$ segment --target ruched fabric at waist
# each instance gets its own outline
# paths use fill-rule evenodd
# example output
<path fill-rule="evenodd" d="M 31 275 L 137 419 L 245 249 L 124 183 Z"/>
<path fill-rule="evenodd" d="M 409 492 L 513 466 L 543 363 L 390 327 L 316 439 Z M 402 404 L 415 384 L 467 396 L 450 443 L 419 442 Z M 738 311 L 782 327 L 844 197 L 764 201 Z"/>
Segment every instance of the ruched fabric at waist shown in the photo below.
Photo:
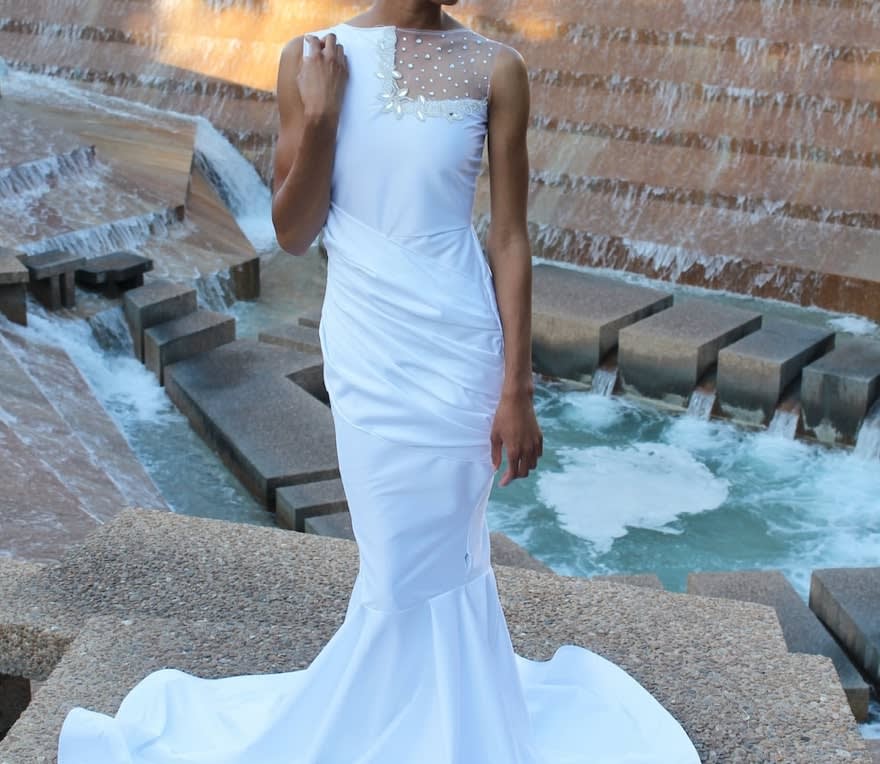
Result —
<path fill-rule="evenodd" d="M 325 382 L 333 409 L 352 424 L 387 439 L 411 444 L 449 447 L 451 456 L 461 451 L 466 457 L 490 459 L 490 431 L 503 380 L 504 342 L 490 270 L 472 226 L 423 236 L 389 237 L 331 203 L 323 239 L 328 255 L 327 283 L 319 331 L 324 360 Z"/>

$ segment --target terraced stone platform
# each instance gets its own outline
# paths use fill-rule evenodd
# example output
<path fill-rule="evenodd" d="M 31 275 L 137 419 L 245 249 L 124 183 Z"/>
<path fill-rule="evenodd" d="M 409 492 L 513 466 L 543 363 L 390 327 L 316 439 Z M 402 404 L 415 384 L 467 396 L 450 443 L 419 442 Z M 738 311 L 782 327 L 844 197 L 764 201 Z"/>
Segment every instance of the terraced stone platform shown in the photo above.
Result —
<path fill-rule="evenodd" d="M 536 252 L 557 260 L 637 271 L 669 280 L 739 291 L 880 317 L 880 277 L 875 256 L 880 240 L 880 210 L 876 197 L 880 151 L 874 138 L 880 106 L 880 24 L 873 4 L 856 0 L 843 8 L 821 3 L 755 4 L 706 0 L 696 8 L 682 0 L 663 4 L 629 0 L 610 5 L 593 0 L 572 4 L 544 0 L 521 7 L 507 0 L 477 0 L 453 14 L 466 24 L 521 51 L 529 67 L 532 95 L 530 222 Z M 226 7 L 187 3 L 172 14 L 157 0 L 4 0 L 5 23 L 0 26 L 0 50 L 18 70 L 52 72 L 92 93 L 104 92 L 167 109 L 205 115 L 247 155 L 268 181 L 277 122 L 273 93 L 280 48 L 291 36 L 330 25 L 367 9 L 366 0 L 342 4 L 296 0 L 284 4 Z M 482 179 L 476 207 L 477 228 L 485 235 L 489 209 L 488 178 Z M 67 65 L 58 67 L 59 46 Z"/>
<path fill-rule="evenodd" d="M 79 542 L 96 527 L 112 519 L 125 506 L 147 505 L 166 509 L 164 500 L 116 425 L 102 407 L 70 358 L 59 348 L 32 344 L 17 334 L 0 329 L 0 461 L 3 465 L 3 488 L 0 492 L 0 555 L 23 560 L 48 561 L 59 559 L 70 546 Z"/>
<path fill-rule="evenodd" d="M 27 764 L 51 760 L 62 720 L 69 707 L 81 705 L 113 713 L 127 690 L 148 671 L 170 665 L 205 676 L 290 670 L 308 665 L 341 622 L 357 567 L 357 548 L 350 542 L 272 529 L 236 526 L 223 522 L 131 509 L 90 536 L 55 566 L 35 566 L 0 560 L 0 672 L 47 680 L 0 747 L 0 762 Z M 771 608 L 602 582 L 594 582 L 499 566 L 496 571 L 501 598 L 516 651 L 533 659 L 548 659 L 561 644 L 572 643 L 589 647 L 627 669 L 677 717 L 694 740 L 704 761 L 829 763 L 870 764 L 868 754 L 849 713 L 830 660 L 787 653 L 778 624 Z"/>

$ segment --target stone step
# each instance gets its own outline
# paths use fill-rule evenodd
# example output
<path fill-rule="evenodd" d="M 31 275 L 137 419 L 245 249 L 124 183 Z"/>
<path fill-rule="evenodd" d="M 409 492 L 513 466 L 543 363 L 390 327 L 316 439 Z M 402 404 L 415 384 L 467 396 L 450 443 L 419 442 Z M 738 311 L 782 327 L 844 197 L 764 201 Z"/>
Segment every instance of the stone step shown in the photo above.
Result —
<path fill-rule="evenodd" d="M 12 322 L 27 326 L 27 310 L 26 297 L 27 285 L 30 278 L 28 269 L 21 262 L 15 251 L 0 247 L 0 313 Z"/>
<path fill-rule="evenodd" d="M 658 590 L 665 591 L 665 588 L 659 578 L 656 574 L 614 574 L 616 575 L 598 576 L 589 577 L 591 581 L 603 581 Z"/>
<path fill-rule="evenodd" d="M 538 38 L 583 27 L 589 21 L 588 29 L 649 30 L 667 34 L 689 30 L 691 34 L 723 39 L 727 37 L 767 38 L 783 42 L 835 46 L 857 45 L 872 48 L 880 47 L 880 26 L 869 2 L 847 3 L 847 13 L 825 3 L 803 3 L 767 8 L 747 3 L 732 5 L 712 1 L 701 6 L 702 13 L 695 14 L 685 0 L 677 0 L 664 4 L 662 12 L 649 0 L 629 0 L 612 8 L 592 0 L 572 8 L 556 2 L 532 3 L 528 9 L 513 8 L 499 0 L 481 0 L 463 8 L 455 15 L 465 22 L 498 34 L 512 32 L 521 36 L 530 31 Z M 176 15 L 172 23 L 160 12 L 131 13 L 131 3 L 126 0 L 95 0 L 72 2 L 57 0 L 2 0 L 3 17 L 17 19 L 29 19 L 50 24 L 94 25 L 122 30 L 144 37 L 167 31 L 169 26 L 176 32 L 189 38 L 203 36 L 282 43 L 294 35 L 321 28 L 359 13 L 367 7 L 367 3 L 328 4 L 297 0 L 272 8 L 271 16 L 262 11 L 258 19 L 245 26 L 212 9 Z"/>
<path fill-rule="evenodd" d="M 143 340 L 144 330 L 194 312 L 197 308 L 197 295 L 196 290 L 182 284 L 163 279 L 155 279 L 141 287 L 126 292 L 123 298 L 123 308 L 125 319 L 132 337 L 135 354 L 139 360 L 144 361 L 144 349 Z"/>
<path fill-rule="evenodd" d="M 68 708 L 79 705 L 114 713 L 122 696 L 150 670 L 171 665 L 206 677 L 271 671 L 282 665 L 290 669 L 307 666 L 341 623 L 358 566 L 356 545 L 342 540 L 171 514 L 131 510 L 97 531 L 58 565 L 1 585 L 0 632 L 12 635 L 30 627 L 32 653 L 17 656 L 16 665 L 0 652 L 0 670 L 19 676 L 56 661 L 60 638 L 75 639 L 0 748 L 0 760 L 26 764 L 54 757 L 61 723 Z M 771 607 L 562 577 L 499 565 L 495 575 L 515 651 L 533 660 L 549 659 L 561 644 L 582 644 L 625 668 L 680 720 L 704 757 L 725 761 L 846 762 L 866 764 L 869 760 L 831 663 L 827 658 L 786 654 L 778 622 Z M 168 597 L 168 580 L 175 582 L 175 596 Z"/>
<path fill-rule="evenodd" d="M 619 329 L 673 305 L 671 294 L 548 264 L 539 264 L 533 269 L 532 318 L 532 342 L 533 364 L 537 370 L 550 375 L 571 378 L 592 374 L 617 345 Z"/>
<path fill-rule="evenodd" d="M 107 521 L 126 505 L 126 499 L 101 464 L 102 455 L 91 452 L 61 413 L 67 405 L 60 398 L 76 388 L 83 395 L 91 395 L 87 384 L 70 363 L 64 370 L 72 378 L 59 380 L 50 399 L 31 374 L 32 369 L 39 375 L 37 354 L 44 351 L 40 346 L 28 344 L 22 348 L 6 331 L 0 331 L 0 406 L 4 419 L 19 442 L 25 444 L 33 456 L 43 464 L 39 474 L 51 473 L 55 478 L 46 484 L 50 496 L 54 496 L 59 485 L 76 501 L 76 506 L 69 500 L 58 500 L 62 515 L 81 513 L 88 519 L 76 519 L 76 526 L 81 532 L 90 525 Z M 56 518 L 53 499 L 44 506 L 37 502 L 29 537 L 37 527 L 51 538 L 57 538 L 54 532 L 61 520 Z M 18 500 L 23 503 L 29 489 L 35 498 L 42 490 L 35 478 L 32 485 L 26 472 L 19 472 L 9 489 L 15 491 L 17 485 L 23 493 L 15 493 Z M 106 415 L 95 427 L 111 432 L 115 427 Z M 28 369 L 24 369 L 18 358 L 19 352 L 28 357 Z M 21 456 L 29 465 L 32 461 L 29 456 Z M 70 542 L 78 539 L 73 535 Z M 43 517 L 38 523 L 36 517 Z"/>
<path fill-rule="evenodd" d="M 846 568 L 814 570 L 812 574 L 809 601 L 810 607 L 834 635 L 854 662 L 871 682 L 880 687 L 880 567 L 867 568 Z"/>
<path fill-rule="evenodd" d="M 623 390 L 631 394 L 672 401 L 679 405 L 684 405 L 699 381 L 717 362 L 719 350 L 761 327 L 762 316 L 758 313 L 699 299 L 680 299 L 671 307 L 623 328 L 619 331 L 618 364 Z"/>
<path fill-rule="evenodd" d="M 880 200 L 870 193 L 880 179 L 880 167 L 869 168 L 742 154 L 734 158 L 715 149 L 636 143 L 630 140 L 552 131 L 531 130 L 529 134 L 530 162 L 533 169 L 549 183 L 559 182 L 576 188 L 595 183 L 595 178 L 610 178 L 640 187 L 644 183 L 656 197 L 663 191 L 669 198 L 692 199 L 701 204 L 746 210 L 773 207 L 776 214 L 827 222 L 838 220 L 851 224 L 880 228 Z"/>
<path fill-rule="evenodd" d="M 831 163 L 876 166 L 879 151 L 871 136 L 877 116 L 847 112 L 845 120 L 839 111 L 823 109 L 808 99 L 780 104 L 777 99 L 765 99 L 747 91 L 719 93 L 657 80 L 616 81 L 608 78 L 594 77 L 589 86 L 574 88 L 560 84 L 531 82 L 532 108 L 537 118 L 537 127 L 559 128 L 601 137 L 608 134 L 634 142 L 710 148 L 735 154 L 742 152 L 764 156 L 801 157 Z M 675 102 L 676 108 L 669 108 L 669 102 Z"/>
<path fill-rule="evenodd" d="M 788 649 L 791 653 L 803 653 L 827 656 L 833 661 L 856 721 L 864 722 L 868 716 L 869 687 L 855 667 L 837 643 L 807 606 L 782 573 L 778 571 L 739 571 L 732 572 L 689 573 L 687 583 L 688 593 L 764 604 L 774 608 L 779 619 Z"/>
<path fill-rule="evenodd" d="M 323 368 L 319 357 L 249 339 L 241 339 L 168 367 L 165 380 L 166 392 L 199 433 L 254 495 L 271 510 L 276 509 L 276 489 L 283 486 L 339 478 L 333 422 L 329 409 L 317 398 L 323 386 Z"/>
<path fill-rule="evenodd" d="M 355 540 L 350 514 L 346 512 L 338 512 L 330 514 L 311 516 L 304 521 L 304 532 L 327 537 Z"/>
<path fill-rule="evenodd" d="M 631 0 L 614 4 L 604 3 L 599 0 L 585 0 L 577 4 L 569 4 L 555 0 L 541 0 L 529 4 L 528 8 L 512 8 L 502 0 L 480 0 L 478 6 L 480 15 L 504 20 L 505 26 L 530 30 L 556 29 L 564 25 L 583 25 L 586 18 L 591 26 L 612 29 L 649 29 L 657 32 L 682 33 L 771 39 L 796 43 L 831 45 L 858 45 L 873 49 L 880 47 L 880 22 L 871 2 L 846 3 L 846 12 L 841 12 L 841 6 L 820 2 L 792 3 L 768 7 L 759 3 L 747 2 L 731 4 L 716 0 L 702 4 L 697 14 L 687 0 L 668 0 L 660 9 L 654 0 Z"/>
<path fill-rule="evenodd" d="M 122 431 L 95 396 L 90 386 L 65 350 L 61 347 L 36 344 L 12 333 L 3 333 L 3 339 L 7 347 L 33 383 L 39 387 L 47 402 L 81 443 L 85 450 L 104 473 L 104 480 L 117 489 L 122 496 L 122 505 L 162 509 L 169 509 L 161 493 L 132 449 Z M 81 498 L 86 501 L 89 495 L 85 494 Z M 122 508 L 118 505 L 113 513 Z"/>
<path fill-rule="evenodd" d="M 869 339 L 840 337 L 835 349 L 804 367 L 802 375 L 801 396 L 805 427 L 813 432 L 820 440 L 830 443 L 854 443 L 861 423 L 880 394 L 880 343 Z"/>
<path fill-rule="evenodd" d="M 874 255 L 880 245 L 878 230 L 817 223 L 812 221 L 752 214 L 651 199 L 649 194 L 635 201 L 623 188 L 619 194 L 587 192 L 578 193 L 535 184 L 530 190 L 529 214 L 534 256 L 586 265 L 635 271 L 657 278 L 695 284 L 847 312 L 880 319 L 880 265 Z M 487 179 L 479 179 L 475 208 L 478 231 L 488 226 L 489 192 Z"/>
<path fill-rule="evenodd" d="M 93 174 L 96 154 L 94 146 L 76 146 L 67 152 L 31 159 L 27 147 L 18 149 L 12 154 L 19 154 L 18 159 L 27 159 L 12 165 L 16 160 L 15 155 L 9 157 L 4 147 L 0 148 L 6 164 L 0 171 L 0 198 L 9 198 L 28 192 L 37 192 L 56 182 L 58 177 L 83 179 Z M 8 133 L 15 134 L 24 127 L 18 125 L 16 130 Z"/>
<path fill-rule="evenodd" d="M 721 409 L 726 416 L 756 424 L 767 424 L 774 414 L 787 387 L 798 378 L 805 366 L 831 350 L 834 345 L 835 335 L 832 331 L 783 319 L 765 317 L 759 330 L 721 349 L 718 354 L 717 390 Z"/>
<path fill-rule="evenodd" d="M 297 323 L 288 323 L 269 328 L 259 333 L 258 338 L 261 342 L 287 347 L 306 353 L 321 354 L 320 340 L 317 329 Z"/>
<path fill-rule="evenodd" d="M 682 34 L 667 36 L 652 30 L 645 31 L 629 29 L 600 30 L 596 35 L 593 28 L 582 31 L 583 37 L 571 32 L 561 40 L 555 36 L 542 40 L 521 36 L 509 41 L 521 52 L 533 71 L 546 71 L 550 77 L 588 75 L 631 77 L 686 83 L 702 83 L 710 87 L 755 90 L 771 93 L 790 93 L 818 99 L 829 98 L 875 104 L 880 100 L 880 87 L 871 75 L 879 69 L 877 52 L 860 49 L 848 44 L 843 48 L 811 47 L 799 50 L 799 45 L 782 53 L 776 41 L 765 38 L 752 39 L 735 36 L 701 46 L 699 37 L 690 33 L 688 43 L 681 44 Z M 737 45 L 749 50 L 748 54 L 739 53 Z M 638 41 L 640 35 L 648 38 L 647 44 Z M 636 41 L 625 38 L 627 32 L 635 36 Z"/>
<path fill-rule="evenodd" d="M 75 278 L 78 284 L 95 288 L 101 288 L 107 297 L 117 297 L 123 292 L 143 285 L 145 272 L 152 270 L 153 266 L 152 260 L 132 252 L 121 251 L 88 259 L 76 272 Z"/>
<path fill-rule="evenodd" d="M 298 322 L 301 326 L 313 328 L 317 330 L 319 328 L 322 311 L 322 306 L 318 305 L 299 316 Z"/>
<path fill-rule="evenodd" d="M 342 482 L 338 477 L 333 479 L 302 483 L 281 487 L 276 490 L 275 506 L 277 522 L 281 527 L 301 532 L 307 532 L 307 520 L 337 515 L 348 512 L 347 501 Z M 353 538 L 353 536 L 344 535 L 338 537 Z"/>
<path fill-rule="evenodd" d="M 154 325 L 144 330 L 144 364 L 156 374 L 160 384 L 164 384 L 166 367 L 208 351 L 235 340 L 235 320 L 232 316 L 214 311 L 199 309 L 166 322 Z"/>

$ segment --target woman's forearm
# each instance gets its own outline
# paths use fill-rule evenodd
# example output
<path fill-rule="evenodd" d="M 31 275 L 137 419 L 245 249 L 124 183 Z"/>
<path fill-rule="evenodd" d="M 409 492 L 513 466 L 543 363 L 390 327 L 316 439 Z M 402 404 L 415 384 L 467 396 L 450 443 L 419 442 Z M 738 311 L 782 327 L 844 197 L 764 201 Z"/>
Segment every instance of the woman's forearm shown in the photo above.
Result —
<path fill-rule="evenodd" d="M 301 137 L 294 160 L 287 175 L 274 193 L 272 204 L 272 216 L 279 245 L 286 251 L 298 255 L 306 253 L 325 223 L 329 207 L 332 169 L 335 156 L 337 117 L 318 116 L 304 119 Z"/>
<path fill-rule="evenodd" d="M 501 396 L 517 397 L 533 395 L 534 389 L 532 376 L 531 333 L 532 264 L 530 245 L 525 233 L 512 236 L 503 241 L 493 241 L 491 237 L 487 248 L 495 286 L 496 299 L 502 324 L 505 350 L 505 376 Z"/>

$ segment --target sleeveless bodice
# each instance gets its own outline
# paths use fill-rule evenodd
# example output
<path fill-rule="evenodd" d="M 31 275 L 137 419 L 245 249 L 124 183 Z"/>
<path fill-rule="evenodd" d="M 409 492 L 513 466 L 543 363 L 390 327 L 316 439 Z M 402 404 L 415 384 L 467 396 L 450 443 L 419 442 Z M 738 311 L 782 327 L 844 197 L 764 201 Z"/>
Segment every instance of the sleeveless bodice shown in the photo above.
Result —
<path fill-rule="evenodd" d="M 481 167 L 488 122 L 488 97 L 491 72 L 499 43 L 470 30 L 408 30 L 392 26 L 355 27 L 342 23 L 315 33 L 319 37 L 333 31 L 345 49 L 349 72 L 337 134 L 337 146 L 331 188 L 331 200 L 336 206 L 388 236 L 421 236 L 470 226 L 476 183 Z"/>

